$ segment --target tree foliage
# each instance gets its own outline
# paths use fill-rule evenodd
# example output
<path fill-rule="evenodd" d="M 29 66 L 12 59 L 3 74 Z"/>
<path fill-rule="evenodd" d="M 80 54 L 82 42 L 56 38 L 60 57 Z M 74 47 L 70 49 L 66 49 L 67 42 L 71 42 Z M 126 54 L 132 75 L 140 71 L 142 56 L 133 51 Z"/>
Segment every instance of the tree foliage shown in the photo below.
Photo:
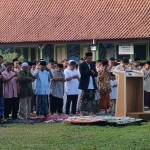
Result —
<path fill-rule="evenodd" d="M 15 52 L 11 53 L 6 50 L 4 52 L 0 51 L 0 55 L 2 55 L 4 59 L 5 64 L 7 62 L 12 62 L 13 59 L 18 58 L 18 59 L 21 63 L 24 59 L 23 55 L 22 55 L 18 57 L 18 54 Z"/>

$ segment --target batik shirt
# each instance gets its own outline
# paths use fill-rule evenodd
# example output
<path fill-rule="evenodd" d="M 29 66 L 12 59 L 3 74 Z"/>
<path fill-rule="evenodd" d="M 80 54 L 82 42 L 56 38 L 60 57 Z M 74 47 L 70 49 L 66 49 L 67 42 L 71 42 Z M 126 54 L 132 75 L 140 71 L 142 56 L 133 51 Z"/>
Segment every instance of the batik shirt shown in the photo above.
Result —
<path fill-rule="evenodd" d="M 110 72 L 109 72 L 106 70 L 99 70 L 98 75 L 98 87 L 100 91 L 100 93 L 105 93 L 109 92 L 110 93 L 111 92 L 110 77 Z"/>

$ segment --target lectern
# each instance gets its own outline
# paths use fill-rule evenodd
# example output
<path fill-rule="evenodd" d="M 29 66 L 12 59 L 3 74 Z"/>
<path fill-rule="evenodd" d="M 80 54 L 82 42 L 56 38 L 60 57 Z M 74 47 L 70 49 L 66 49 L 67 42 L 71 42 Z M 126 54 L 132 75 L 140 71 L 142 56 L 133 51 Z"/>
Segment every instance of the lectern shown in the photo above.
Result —
<path fill-rule="evenodd" d="M 118 88 L 116 104 L 116 111 L 115 116 L 118 117 L 122 117 L 131 116 L 127 114 L 129 114 L 141 112 L 144 112 L 144 95 L 143 86 L 144 76 L 142 71 L 130 71 L 132 72 L 119 71 L 115 70 L 117 71 L 114 71 L 114 75 L 118 76 L 117 77 L 118 84 Z"/>

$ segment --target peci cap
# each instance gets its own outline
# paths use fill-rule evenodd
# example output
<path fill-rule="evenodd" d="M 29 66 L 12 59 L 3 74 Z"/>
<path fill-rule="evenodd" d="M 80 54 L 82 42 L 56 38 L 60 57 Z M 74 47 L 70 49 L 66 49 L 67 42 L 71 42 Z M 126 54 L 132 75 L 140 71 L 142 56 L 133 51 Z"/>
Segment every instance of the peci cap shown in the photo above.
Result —
<path fill-rule="evenodd" d="M 41 61 L 40 64 L 42 66 L 46 66 L 46 61 Z"/>
<path fill-rule="evenodd" d="M 32 66 L 32 62 L 28 62 L 28 65 L 31 66 Z"/>
<path fill-rule="evenodd" d="M 93 56 L 92 53 L 93 52 L 89 52 L 85 53 L 86 58 L 88 56 Z"/>
<path fill-rule="evenodd" d="M 33 63 L 32 61 L 32 65 L 36 65 L 36 64 L 35 60 Z"/>
<path fill-rule="evenodd" d="M 115 58 L 110 58 L 111 61 L 115 61 Z"/>
<path fill-rule="evenodd" d="M 54 63 L 54 61 L 55 60 L 51 59 L 50 58 L 49 63 Z"/>
<path fill-rule="evenodd" d="M 62 69 L 63 69 L 63 64 L 57 64 L 58 67 Z"/>
<path fill-rule="evenodd" d="M 129 59 L 125 57 L 123 57 L 122 62 L 125 63 L 129 63 Z"/>
<path fill-rule="evenodd" d="M 18 61 L 18 59 L 16 57 L 14 60 L 13 58 L 13 62 Z"/>
<path fill-rule="evenodd" d="M 108 65 L 108 60 L 102 60 L 102 64 L 103 66 Z"/>
<path fill-rule="evenodd" d="M 70 66 L 75 65 L 76 65 L 76 62 L 74 61 L 70 61 L 69 65 L 72 65 Z"/>
<path fill-rule="evenodd" d="M 27 62 L 23 62 L 25 63 L 22 63 L 22 67 L 26 67 L 29 66 Z"/>

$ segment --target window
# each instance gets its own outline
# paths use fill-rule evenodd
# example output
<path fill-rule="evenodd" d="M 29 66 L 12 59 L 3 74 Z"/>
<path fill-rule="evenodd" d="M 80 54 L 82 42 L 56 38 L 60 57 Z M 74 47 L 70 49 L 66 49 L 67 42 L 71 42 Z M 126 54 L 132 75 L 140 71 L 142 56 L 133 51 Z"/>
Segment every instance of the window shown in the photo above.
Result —
<path fill-rule="evenodd" d="M 68 44 L 67 47 L 67 55 L 69 60 L 76 60 L 74 61 L 78 62 L 80 55 L 80 45 L 78 44 Z"/>
<path fill-rule="evenodd" d="M 99 50 L 99 59 L 104 60 L 104 59 L 108 59 L 109 60 L 111 58 L 115 58 L 115 48 L 114 43 L 99 43 L 98 52 Z"/>
<path fill-rule="evenodd" d="M 67 59 L 67 52 L 66 45 L 59 45 L 61 46 L 57 45 L 55 47 L 55 57 L 54 57 L 57 62 L 60 63 L 62 63 L 60 62 L 64 59 Z"/>
<path fill-rule="evenodd" d="M 80 58 L 84 58 L 85 57 L 85 53 L 89 52 L 90 50 L 90 46 L 88 45 L 82 45 L 81 48 L 80 54 Z"/>
<path fill-rule="evenodd" d="M 54 59 L 54 45 L 51 44 L 47 44 L 42 51 L 42 56 L 44 60 L 48 62 L 50 58 L 51 59 Z"/>
<path fill-rule="evenodd" d="M 23 50 L 23 56 L 25 61 L 28 61 L 28 47 L 24 47 L 22 48 Z"/>
<path fill-rule="evenodd" d="M 18 57 L 21 56 L 21 48 L 20 47 L 16 47 L 15 50 L 15 51 L 18 55 Z"/>
<path fill-rule="evenodd" d="M 31 48 L 33 47 L 30 48 L 31 54 L 31 61 L 32 61 L 36 60 L 36 48 Z"/>
<path fill-rule="evenodd" d="M 141 59 L 142 60 L 147 60 L 147 44 L 135 44 L 134 47 L 134 58 L 138 58 L 137 57 Z"/>

